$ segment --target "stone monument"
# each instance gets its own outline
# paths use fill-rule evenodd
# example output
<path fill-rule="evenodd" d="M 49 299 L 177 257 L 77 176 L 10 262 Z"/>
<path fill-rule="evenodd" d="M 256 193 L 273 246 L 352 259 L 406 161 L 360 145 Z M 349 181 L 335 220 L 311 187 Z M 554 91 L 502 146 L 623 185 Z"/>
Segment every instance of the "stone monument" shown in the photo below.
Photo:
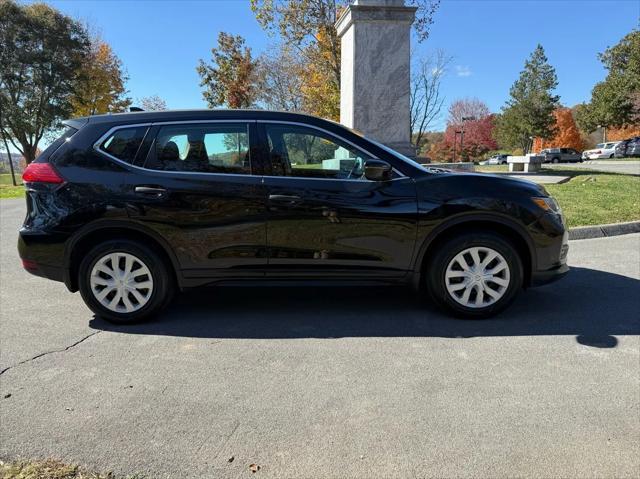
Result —
<path fill-rule="evenodd" d="M 341 41 L 341 81 L 340 122 L 408 156 L 415 157 L 415 149 L 411 146 L 410 117 L 410 32 L 417 8 L 406 6 L 403 0 L 357 0 L 340 15 L 336 23 L 337 34 Z"/>

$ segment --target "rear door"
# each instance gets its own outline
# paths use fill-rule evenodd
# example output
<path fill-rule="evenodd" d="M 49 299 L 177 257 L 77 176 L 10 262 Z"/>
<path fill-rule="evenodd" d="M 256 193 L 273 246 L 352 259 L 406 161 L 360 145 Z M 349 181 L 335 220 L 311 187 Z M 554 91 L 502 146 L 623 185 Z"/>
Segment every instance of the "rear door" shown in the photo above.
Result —
<path fill-rule="evenodd" d="M 267 240 L 269 252 L 268 276 L 292 276 L 356 278 L 398 278 L 406 275 L 412 255 L 416 236 L 417 206 L 415 184 L 413 180 L 398 173 L 391 181 L 371 182 L 363 177 L 363 163 L 374 156 L 333 134 L 314 127 L 297 124 L 258 122 L 261 139 L 268 148 L 269 169 L 263 180 L 268 192 Z"/>
<path fill-rule="evenodd" d="M 142 168 L 135 168 L 128 177 L 127 184 L 129 195 L 128 205 L 131 218 L 153 230 L 171 246 L 186 278 L 263 276 L 267 262 L 266 251 L 266 194 L 259 165 L 255 161 L 256 123 L 247 121 L 209 121 L 154 124 L 149 133 L 152 139 Z"/>

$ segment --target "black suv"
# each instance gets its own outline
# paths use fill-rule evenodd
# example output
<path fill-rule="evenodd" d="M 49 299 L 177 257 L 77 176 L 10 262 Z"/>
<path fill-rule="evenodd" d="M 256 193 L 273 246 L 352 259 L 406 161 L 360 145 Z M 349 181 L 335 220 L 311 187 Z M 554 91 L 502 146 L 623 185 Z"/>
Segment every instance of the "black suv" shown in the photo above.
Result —
<path fill-rule="evenodd" d="M 429 292 L 433 300 L 458 316 L 486 317 L 506 308 L 521 288 L 553 281 L 567 272 L 567 233 L 559 207 L 542 187 L 527 181 L 482 174 L 459 173 L 424 167 L 385 146 L 333 122 L 299 114 L 240 110 L 126 113 L 68 120 L 66 130 L 24 173 L 28 211 L 19 238 L 19 251 L 26 271 L 65 283 L 70 292 L 79 290 L 88 306 L 98 315 L 112 321 L 126 323 L 149 317 L 169 303 L 174 291 L 214 283 L 263 280 L 293 283 L 326 281 L 339 284 L 404 283 Z"/>

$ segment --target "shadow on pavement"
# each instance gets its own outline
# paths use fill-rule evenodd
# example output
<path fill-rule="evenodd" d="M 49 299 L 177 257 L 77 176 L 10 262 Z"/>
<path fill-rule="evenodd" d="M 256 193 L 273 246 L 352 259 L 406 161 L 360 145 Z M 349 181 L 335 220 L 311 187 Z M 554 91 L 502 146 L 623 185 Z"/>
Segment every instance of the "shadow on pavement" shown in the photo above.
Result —
<path fill-rule="evenodd" d="M 193 290 L 178 296 L 166 312 L 150 322 L 128 326 L 113 325 L 99 318 L 91 319 L 90 326 L 95 329 L 124 333 L 211 338 L 328 338 L 351 337 L 432 337 L 461 338 L 493 336 L 575 335 L 580 344 L 603 348 L 616 347 L 616 335 L 640 335 L 640 281 L 628 277 L 585 268 L 572 268 L 569 275 L 557 283 L 524 291 L 510 308 L 492 320 L 457 320 L 444 315 L 427 302 L 421 301 L 408 289 L 376 287 L 216 287 Z"/>

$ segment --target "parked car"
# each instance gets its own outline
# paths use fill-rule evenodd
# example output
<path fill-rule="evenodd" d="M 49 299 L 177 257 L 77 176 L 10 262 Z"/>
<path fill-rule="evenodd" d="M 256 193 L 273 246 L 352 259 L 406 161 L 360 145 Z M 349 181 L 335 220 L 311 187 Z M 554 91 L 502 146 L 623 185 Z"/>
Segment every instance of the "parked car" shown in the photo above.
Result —
<path fill-rule="evenodd" d="M 480 162 L 480 165 L 506 165 L 507 163 L 508 154 L 496 154 L 484 161 Z"/>
<path fill-rule="evenodd" d="M 546 158 L 542 161 L 545 163 L 578 162 L 583 162 L 582 154 L 574 149 L 570 148 L 547 148 L 549 149 L 544 149 L 538 154 Z"/>
<path fill-rule="evenodd" d="M 640 137 L 635 137 L 630 139 L 626 145 L 624 156 L 627 157 L 640 157 Z"/>
<path fill-rule="evenodd" d="M 610 159 L 614 158 L 616 146 L 620 143 L 618 142 L 610 142 L 604 143 L 597 144 L 595 149 L 585 150 L 582 154 L 582 160 L 606 159 Z"/>
<path fill-rule="evenodd" d="M 409 284 L 418 290 L 428 292 L 435 302 L 457 316 L 486 317 L 505 309 L 521 288 L 551 282 L 567 273 L 568 236 L 563 216 L 555 200 L 539 184 L 507 177 L 429 169 L 375 141 L 335 123 L 302 114 L 243 110 L 145 112 L 94 116 L 67 121 L 65 132 L 25 170 L 27 212 L 17 245 L 24 268 L 31 273 L 64 283 L 71 292 L 79 290 L 88 307 L 101 317 L 123 324 L 153 316 L 171 301 L 174 291 L 222 282 L 254 282 L 354 284 Z"/>
<path fill-rule="evenodd" d="M 619 142 L 616 146 L 614 150 L 614 157 L 617 158 L 624 158 L 626 153 L 627 147 L 631 140 L 632 139 L 627 139 Z"/>

